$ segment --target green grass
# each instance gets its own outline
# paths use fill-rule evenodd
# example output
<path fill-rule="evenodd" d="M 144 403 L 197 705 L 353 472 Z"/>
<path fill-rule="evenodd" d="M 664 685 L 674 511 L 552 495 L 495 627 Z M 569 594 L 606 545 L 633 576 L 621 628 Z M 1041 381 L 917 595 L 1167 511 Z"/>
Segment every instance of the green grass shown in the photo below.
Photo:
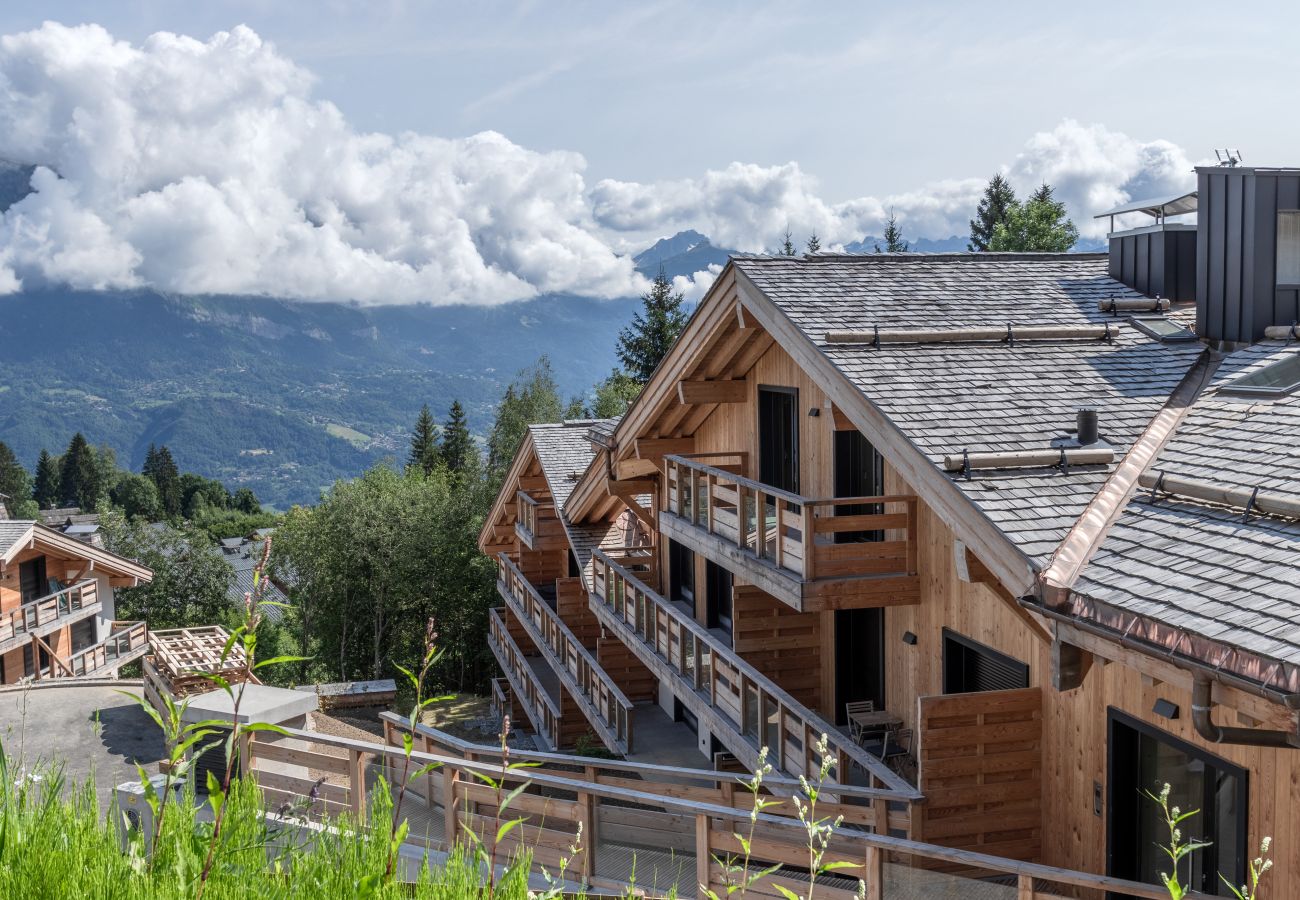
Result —
<path fill-rule="evenodd" d="M 346 440 L 359 449 L 363 449 L 369 445 L 372 439 L 370 436 L 344 425 L 330 423 L 325 426 L 325 430 L 331 435 Z"/>
<path fill-rule="evenodd" d="M 164 828 L 151 861 L 138 831 L 124 851 L 110 817 L 121 814 L 114 808 L 105 815 L 97 806 L 92 783 L 67 785 L 57 767 L 22 773 L 0 755 L 0 899 L 90 898 L 96 900 L 190 900 L 198 895 L 199 877 L 212 838 L 210 825 L 200 821 L 192 793 L 168 807 Z M 405 884 L 384 878 L 390 838 L 386 828 L 363 829 L 346 819 L 334 821 L 308 845 L 302 831 L 269 824 L 260 807 L 260 795 L 254 783 L 235 782 L 228 796 L 228 810 L 215 855 L 216 862 L 201 895 L 212 900 L 235 898 L 376 898 L 446 899 L 488 897 L 472 853 L 454 854 L 443 866 L 424 868 L 416 884 Z M 493 898 L 522 900 L 527 897 L 527 861 L 515 859 L 494 887 Z M 391 814 L 391 802 L 381 786 L 374 794 L 373 821 L 382 822 Z"/>

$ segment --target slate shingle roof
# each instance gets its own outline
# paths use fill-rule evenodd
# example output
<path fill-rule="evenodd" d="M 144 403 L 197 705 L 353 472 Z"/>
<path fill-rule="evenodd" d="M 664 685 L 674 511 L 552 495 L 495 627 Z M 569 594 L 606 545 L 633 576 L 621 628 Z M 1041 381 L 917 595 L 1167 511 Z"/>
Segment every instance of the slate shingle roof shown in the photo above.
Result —
<path fill-rule="evenodd" d="M 1125 508 L 1076 586 L 1076 592 L 1127 612 L 1148 616 L 1194 633 L 1300 667 L 1300 522 L 1255 514 L 1244 520 L 1243 511 L 1182 498 L 1142 491 Z M 1249 487 L 1300 498 L 1300 393 L 1271 400 L 1235 397 L 1217 392 L 1228 381 L 1300 351 L 1294 343 L 1267 342 L 1227 355 L 1150 470 L 1235 487 Z"/>
<path fill-rule="evenodd" d="M 593 549 L 604 546 L 621 546 L 627 541 L 620 522 L 588 524 L 571 522 L 563 510 L 579 476 L 589 467 L 595 455 L 588 432 L 611 433 L 618 419 L 568 421 L 556 424 L 532 425 L 529 429 L 536 453 L 579 566 L 590 584 L 592 574 L 591 561 Z M 644 501 L 643 505 L 649 506 L 648 496 Z"/>
<path fill-rule="evenodd" d="M 1161 343 L 1131 328 L 1119 330 L 1113 342 L 1083 341 L 901 345 L 830 345 L 825 340 L 826 331 L 902 328 L 1000 327 L 1006 325 L 1080 325 L 1116 320 L 1097 308 L 1100 298 L 1141 296 L 1107 276 L 1105 255 L 938 254 L 934 255 L 822 256 L 807 258 L 739 258 L 734 262 L 937 467 L 946 453 L 1046 449 L 1073 427 L 1078 407 L 1097 407 L 1102 436 L 1121 456 L 1149 423 L 1203 351 L 1198 343 Z M 960 487 L 1031 560 L 1043 566 L 1110 473 L 1110 467 L 1074 468 L 1067 474 L 1051 469 L 979 473 L 972 480 L 956 479 Z"/>
<path fill-rule="evenodd" d="M 25 539 L 32 529 L 34 522 L 27 520 L 9 520 L 0 520 L 0 557 L 5 556 L 13 548 L 15 544 Z"/>

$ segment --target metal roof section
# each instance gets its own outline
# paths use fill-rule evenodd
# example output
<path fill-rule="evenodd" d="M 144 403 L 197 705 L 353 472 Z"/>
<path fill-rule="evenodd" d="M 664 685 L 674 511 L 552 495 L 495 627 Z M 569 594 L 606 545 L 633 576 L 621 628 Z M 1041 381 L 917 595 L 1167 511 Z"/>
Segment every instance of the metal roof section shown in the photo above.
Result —
<path fill-rule="evenodd" d="M 1198 191 L 1192 191 L 1167 196 L 1130 201 L 1105 212 L 1096 214 L 1094 218 L 1102 218 L 1132 213 L 1143 213 L 1159 220 L 1174 216 L 1196 212 L 1198 204 Z"/>

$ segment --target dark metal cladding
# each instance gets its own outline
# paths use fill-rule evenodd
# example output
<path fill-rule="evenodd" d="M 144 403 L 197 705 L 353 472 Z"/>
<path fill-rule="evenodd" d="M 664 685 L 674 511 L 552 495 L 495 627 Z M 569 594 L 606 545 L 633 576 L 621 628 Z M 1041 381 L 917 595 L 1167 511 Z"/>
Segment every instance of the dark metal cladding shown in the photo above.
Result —
<path fill-rule="evenodd" d="M 1197 334 L 1215 343 L 1248 344 L 1263 338 L 1265 328 L 1271 325 L 1291 325 L 1300 319 L 1300 283 L 1279 283 L 1277 260 L 1279 213 L 1300 211 L 1300 170 L 1239 167 L 1197 167 L 1199 204 L 1197 243 Z"/>
<path fill-rule="evenodd" d="M 1108 275 L 1149 297 L 1162 297 L 1174 302 L 1193 301 L 1196 297 L 1196 261 L 1197 241 L 1196 226 L 1191 224 L 1165 223 L 1116 233 L 1110 237 Z"/>

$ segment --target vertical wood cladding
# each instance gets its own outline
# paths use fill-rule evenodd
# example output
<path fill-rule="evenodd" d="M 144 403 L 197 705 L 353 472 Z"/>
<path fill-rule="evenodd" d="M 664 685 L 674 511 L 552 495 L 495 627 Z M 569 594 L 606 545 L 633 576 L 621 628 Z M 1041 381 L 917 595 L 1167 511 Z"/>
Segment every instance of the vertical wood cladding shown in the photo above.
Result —
<path fill-rule="evenodd" d="M 1197 295 L 1197 333 L 1213 341 L 1248 343 L 1261 339 L 1267 325 L 1290 325 L 1300 319 L 1300 284 L 1278 284 L 1277 275 L 1278 212 L 1300 209 L 1300 170 L 1205 167 L 1198 169 Z"/>

